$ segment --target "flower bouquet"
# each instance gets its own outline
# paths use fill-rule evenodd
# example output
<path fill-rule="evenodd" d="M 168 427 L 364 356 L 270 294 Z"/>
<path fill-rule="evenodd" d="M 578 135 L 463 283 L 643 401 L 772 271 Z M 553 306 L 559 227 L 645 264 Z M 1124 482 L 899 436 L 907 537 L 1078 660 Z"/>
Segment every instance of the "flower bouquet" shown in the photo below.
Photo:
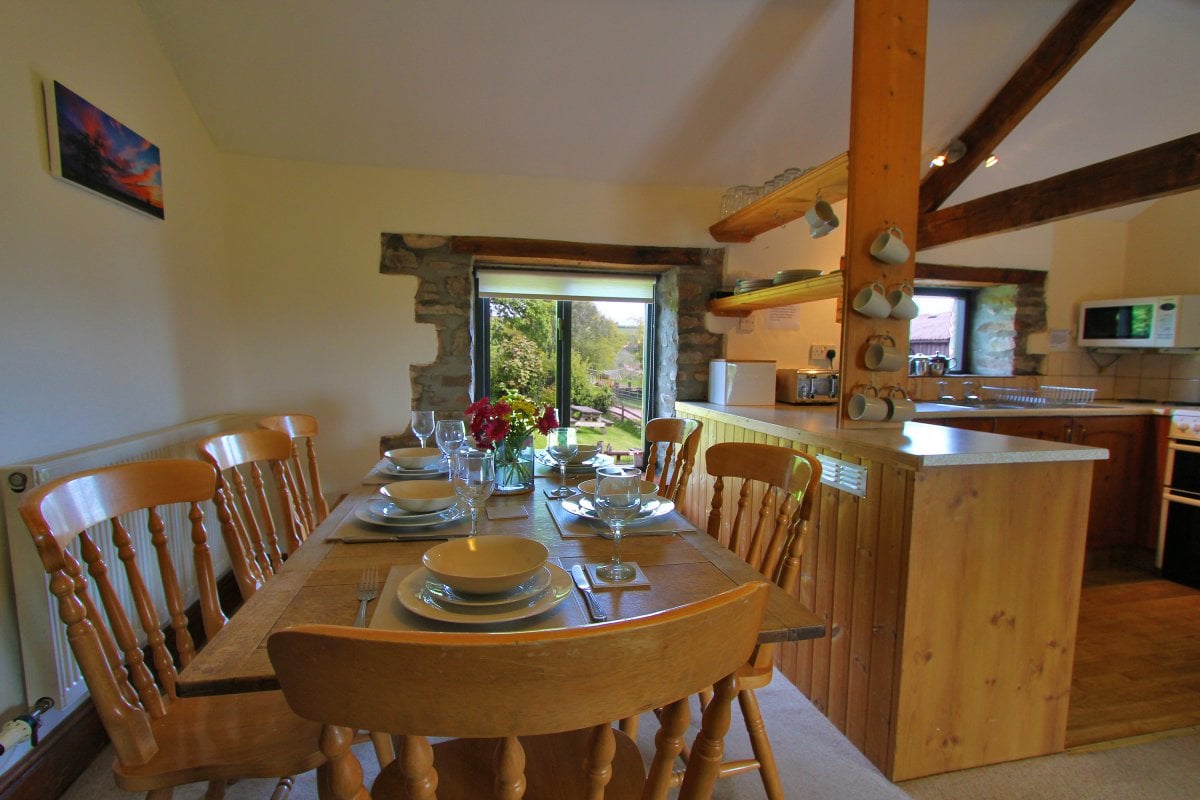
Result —
<path fill-rule="evenodd" d="M 493 402 L 490 397 L 484 397 L 470 405 L 465 412 L 470 417 L 468 428 L 478 448 L 486 450 L 493 450 L 495 454 L 496 494 L 516 494 L 533 490 L 533 434 L 535 430 L 543 434 L 558 426 L 554 407 L 548 404 L 540 410 L 529 398 L 518 393 L 510 392 Z"/>

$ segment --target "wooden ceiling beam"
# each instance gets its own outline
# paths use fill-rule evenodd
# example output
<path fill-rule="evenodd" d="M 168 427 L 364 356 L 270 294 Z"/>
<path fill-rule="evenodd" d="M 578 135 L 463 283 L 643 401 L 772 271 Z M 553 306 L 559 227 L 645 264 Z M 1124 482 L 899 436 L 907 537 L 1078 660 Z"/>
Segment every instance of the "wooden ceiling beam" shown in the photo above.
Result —
<path fill-rule="evenodd" d="M 921 183 L 918 208 L 922 214 L 940 207 L 966 179 L 997 147 L 1000 143 L 1061 79 L 1133 2 L 1133 0 L 1078 0 L 980 113 L 956 138 L 966 145 L 966 153 L 959 160 L 931 170 Z"/>
<path fill-rule="evenodd" d="M 450 241 L 451 252 L 475 255 L 477 259 L 505 263 L 528 264 L 566 264 L 583 267 L 589 266 L 638 265 L 661 268 L 699 266 L 703 263 L 703 250 L 699 248 L 578 243 L 574 242 L 501 237 L 471 236 L 453 236 Z"/>
<path fill-rule="evenodd" d="M 1200 188 L 1200 132 L 1182 138 L 1032 183 L 924 214 L 920 217 L 917 235 L 918 248 L 923 249 L 976 237 L 1026 228 L 1053 221 Z"/>

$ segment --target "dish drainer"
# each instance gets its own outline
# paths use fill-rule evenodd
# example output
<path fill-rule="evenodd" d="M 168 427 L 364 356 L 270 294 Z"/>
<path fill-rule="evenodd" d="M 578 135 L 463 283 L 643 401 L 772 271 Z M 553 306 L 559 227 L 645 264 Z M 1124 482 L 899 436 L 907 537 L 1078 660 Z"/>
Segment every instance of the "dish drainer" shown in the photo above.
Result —
<path fill-rule="evenodd" d="M 983 400 L 991 402 L 1003 402 L 1032 407 L 1051 406 L 1083 406 L 1091 404 L 1095 398 L 1097 389 L 1087 388 L 1052 386 L 1041 386 L 1036 389 L 1020 389 L 1004 387 L 982 386 Z"/>

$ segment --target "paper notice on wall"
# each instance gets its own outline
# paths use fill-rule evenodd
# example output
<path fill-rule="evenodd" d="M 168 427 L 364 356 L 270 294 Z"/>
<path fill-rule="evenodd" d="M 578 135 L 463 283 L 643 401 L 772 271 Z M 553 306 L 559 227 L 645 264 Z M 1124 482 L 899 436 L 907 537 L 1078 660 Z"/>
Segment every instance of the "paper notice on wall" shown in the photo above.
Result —
<path fill-rule="evenodd" d="M 765 309 L 765 327 L 769 330 L 800 330 L 800 305 L 792 305 Z"/>

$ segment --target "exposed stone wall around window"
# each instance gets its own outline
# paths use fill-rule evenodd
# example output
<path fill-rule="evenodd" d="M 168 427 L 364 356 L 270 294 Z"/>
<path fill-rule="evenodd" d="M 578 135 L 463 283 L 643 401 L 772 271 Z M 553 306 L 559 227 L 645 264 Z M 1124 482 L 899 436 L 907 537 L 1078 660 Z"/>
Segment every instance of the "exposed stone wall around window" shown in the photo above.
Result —
<path fill-rule="evenodd" d="M 1046 311 L 1044 287 L 1036 285 L 1011 285 L 988 286 L 976 294 L 972 310 L 972 347 L 970 372 L 986 375 L 1026 375 L 1039 374 L 1044 357 L 1031 355 L 1025 351 L 1028 334 L 1046 330 Z"/>
<path fill-rule="evenodd" d="M 473 256 L 453 252 L 451 236 L 385 233 L 381 235 L 381 274 L 412 275 L 419 280 L 415 297 L 415 322 L 434 325 L 437 337 L 437 355 L 432 363 L 410 366 L 413 407 L 447 413 L 464 409 L 471 402 L 472 386 Z M 660 275 L 657 309 L 658 335 L 655 346 L 658 395 L 651 407 L 653 415 L 672 415 L 676 400 L 703 400 L 707 395 L 707 361 L 721 356 L 721 337 L 705 330 L 705 307 L 711 292 L 720 287 L 725 249 L 715 248 L 702 251 L 701 266 L 666 268 Z M 380 436 L 380 451 L 418 443 L 409 430 Z"/>

